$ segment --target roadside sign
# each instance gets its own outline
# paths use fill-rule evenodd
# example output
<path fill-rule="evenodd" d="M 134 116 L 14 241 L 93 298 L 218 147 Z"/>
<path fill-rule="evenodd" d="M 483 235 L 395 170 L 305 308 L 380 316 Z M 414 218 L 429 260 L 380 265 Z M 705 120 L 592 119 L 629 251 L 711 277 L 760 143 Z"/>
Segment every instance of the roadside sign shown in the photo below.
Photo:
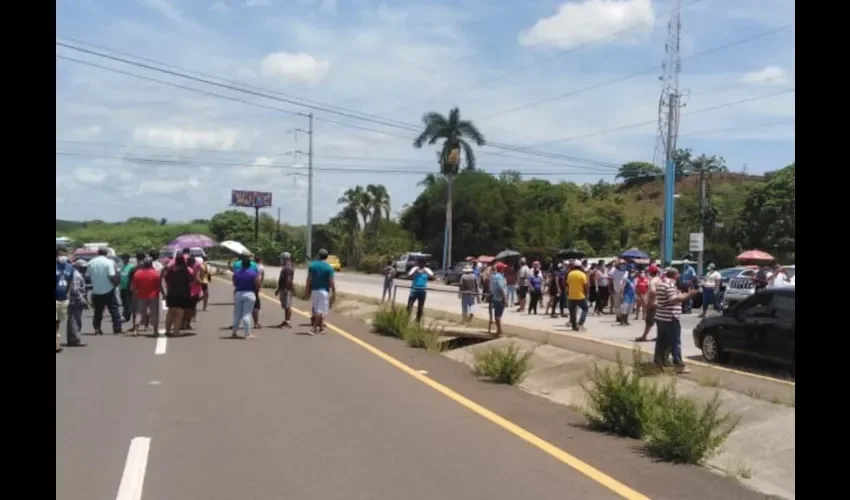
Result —
<path fill-rule="evenodd" d="M 704 246 L 704 233 L 689 233 L 689 251 L 694 252 L 703 252 Z"/>

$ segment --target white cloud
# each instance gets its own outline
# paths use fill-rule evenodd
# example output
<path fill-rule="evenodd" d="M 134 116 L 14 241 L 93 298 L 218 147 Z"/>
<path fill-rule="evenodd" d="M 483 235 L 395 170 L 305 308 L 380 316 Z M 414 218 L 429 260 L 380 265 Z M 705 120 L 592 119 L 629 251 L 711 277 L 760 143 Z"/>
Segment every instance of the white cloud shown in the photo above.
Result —
<path fill-rule="evenodd" d="M 614 36 L 612 40 L 632 40 L 636 37 L 651 33 L 654 22 L 654 12 L 651 0 L 585 0 L 581 2 L 566 2 L 560 5 L 556 14 L 540 19 L 530 28 L 519 33 L 519 44 L 526 46 L 549 46 L 563 49 L 567 49 L 590 42 L 601 40 L 610 35 L 633 26 L 624 36 Z"/>
<path fill-rule="evenodd" d="M 108 174 L 103 168 L 83 167 L 74 169 L 71 178 L 79 183 L 96 185 L 101 184 L 107 179 Z"/>
<path fill-rule="evenodd" d="M 764 84 L 781 85 L 789 83 L 788 73 L 780 67 L 771 65 L 757 71 L 747 73 L 739 80 L 743 83 L 756 84 Z"/>
<path fill-rule="evenodd" d="M 296 53 L 278 52 L 267 55 L 263 60 L 261 66 L 262 76 L 280 78 L 289 81 L 312 85 L 316 85 L 324 80 L 329 70 L 329 62 L 318 59 L 304 52 Z"/>
<path fill-rule="evenodd" d="M 196 149 L 215 149 L 225 151 L 234 149 L 240 141 L 241 132 L 236 129 L 229 128 L 214 130 L 199 130 L 168 126 L 149 126 L 136 128 L 133 132 L 133 143 L 149 146 L 191 150 Z"/>
<path fill-rule="evenodd" d="M 222 13 L 227 13 L 229 10 L 228 6 L 225 4 L 223 0 L 217 0 L 210 6 L 211 10 Z"/>
<path fill-rule="evenodd" d="M 245 7 L 262 7 L 270 5 L 270 0 L 246 0 L 244 3 Z"/>
<path fill-rule="evenodd" d="M 98 125 L 93 125 L 91 126 L 74 128 L 69 132 L 68 137 L 69 140 L 78 141 L 91 141 L 98 137 L 102 131 L 102 127 Z"/>

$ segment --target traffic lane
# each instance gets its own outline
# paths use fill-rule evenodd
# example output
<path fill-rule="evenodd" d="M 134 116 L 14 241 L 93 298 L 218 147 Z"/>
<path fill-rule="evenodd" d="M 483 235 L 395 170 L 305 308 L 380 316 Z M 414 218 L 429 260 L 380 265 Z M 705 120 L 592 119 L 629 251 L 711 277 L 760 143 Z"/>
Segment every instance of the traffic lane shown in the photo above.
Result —
<path fill-rule="evenodd" d="M 703 467 L 676 465 L 648 459 L 640 448 L 640 442 L 588 430 L 583 416 L 567 407 L 509 386 L 482 382 L 472 372 L 467 365 L 418 349 L 409 348 L 400 340 L 373 334 L 363 320 L 332 313 L 329 322 L 410 366 L 427 372 L 428 377 L 446 386 L 523 428 L 648 497 L 658 500 L 764 500 L 764 495 L 749 489 L 733 478 L 715 473 Z M 300 302 L 295 305 L 303 310 L 309 309 L 309 304 Z"/>
<path fill-rule="evenodd" d="M 351 293 L 366 293 L 380 297 L 383 287 L 384 276 L 373 274 L 365 274 L 353 272 L 336 272 L 335 279 L 339 288 L 350 287 L 357 287 L 357 289 L 351 290 Z M 429 289 L 435 288 L 438 289 L 458 291 L 456 286 L 445 285 L 442 281 L 436 280 L 429 283 Z M 295 276 L 296 281 L 302 283 L 306 281 L 306 269 L 296 269 Z M 277 277 L 281 268 L 275 267 L 266 267 L 266 274 L 267 278 Z M 399 278 L 393 281 L 397 284 L 409 286 L 410 281 L 403 278 Z M 357 290 L 362 288 L 362 292 Z"/>
<path fill-rule="evenodd" d="M 164 381 L 153 409 L 158 416 L 154 426 L 145 486 L 145 498 L 194 498 L 215 499 L 254 498 L 381 500 L 452 498 L 510 499 L 523 498 L 618 498 L 613 493 L 426 386 L 338 335 L 305 336 L 305 325 L 290 330 L 262 329 L 255 341 L 220 339 L 230 333 L 217 328 L 230 320 L 232 308 L 217 305 L 202 315 L 197 336 L 171 342 L 159 377 Z M 212 288 L 214 302 L 223 302 L 231 295 L 228 287 L 217 283 Z M 263 311 L 265 324 L 281 321 L 281 310 L 270 307 Z M 295 325 L 305 322 L 298 316 Z"/>
<path fill-rule="evenodd" d="M 83 328 L 85 347 L 67 348 L 56 356 L 56 498 L 64 500 L 84 500 L 114 498 L 121 478 L 130 439 L 150 432 L 147 422 L 150 410 L 150 392 L 157 389 L 150 384 L 155 365 L 155 339 L 144 337 L 133 338 L 109 334 L 92 336 L 91 313 L 84 315 Z"/>

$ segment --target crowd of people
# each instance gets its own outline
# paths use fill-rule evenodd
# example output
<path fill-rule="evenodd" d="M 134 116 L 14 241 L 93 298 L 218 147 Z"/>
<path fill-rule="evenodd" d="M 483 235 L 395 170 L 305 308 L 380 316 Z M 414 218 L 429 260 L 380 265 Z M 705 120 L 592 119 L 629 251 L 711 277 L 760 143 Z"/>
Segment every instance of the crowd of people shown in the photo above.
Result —
<path fill-rule="evenodd" d="M 165 309 L 164 334 L 168 336 L 191 334 L 199 305 L 204 310 L 208 309 L 208 287 L 212 275 L 204 257 L 191 257 L 189 249 L 185 249 L 164 265 L 159 259 L 159 251 L 137 252 L 133 263 L 129 254 L 121 254 L 119 263 L 109 258 L 107 249 L 98 249 L 98 255 L 89 261 L 82 259 L 70 260 L 64 249 L 57 249 L 55 293 L 56 305 L 56 352 L 62 352 L 60 328 L 62 322 L 66 323 L 67 347 L 81 347 L 87 344 L 81 339 L 83 311 L 93 309 L 92 327 L 95 335 L 103 335 L 104 312 L 109 312 L 113 334 L 128 334 L 134 337 L 151 329 L 153 335 L 159 335 L 160 310 Z M 86 280 L 90 281 L 91 291 L 87 290 Z"/>

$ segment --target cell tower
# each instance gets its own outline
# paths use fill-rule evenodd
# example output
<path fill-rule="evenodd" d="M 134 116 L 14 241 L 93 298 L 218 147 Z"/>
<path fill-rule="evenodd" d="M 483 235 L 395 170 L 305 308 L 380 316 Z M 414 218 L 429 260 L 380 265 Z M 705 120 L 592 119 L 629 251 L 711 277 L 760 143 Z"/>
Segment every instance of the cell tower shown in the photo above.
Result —
<path fill-rule="evenodd" d="M 681 70 L 680 45 L 681 17 L 681 0 L 675 0 L 668 25 L 668 32 L 665 47 L 665 58 L 662 64 L 662 74 L 658 79 L 663 83 L 658 110 L 658 131 L 653 162 L 665 171 L 664 210 L 662 237 L 662 263 L 669 264 L 672 259 L 674 207 L 675 169 L 672 160 L 679 128 L 679 111 L 682 106 L 682 95 L 679 89 L 679 74 Z"/>

